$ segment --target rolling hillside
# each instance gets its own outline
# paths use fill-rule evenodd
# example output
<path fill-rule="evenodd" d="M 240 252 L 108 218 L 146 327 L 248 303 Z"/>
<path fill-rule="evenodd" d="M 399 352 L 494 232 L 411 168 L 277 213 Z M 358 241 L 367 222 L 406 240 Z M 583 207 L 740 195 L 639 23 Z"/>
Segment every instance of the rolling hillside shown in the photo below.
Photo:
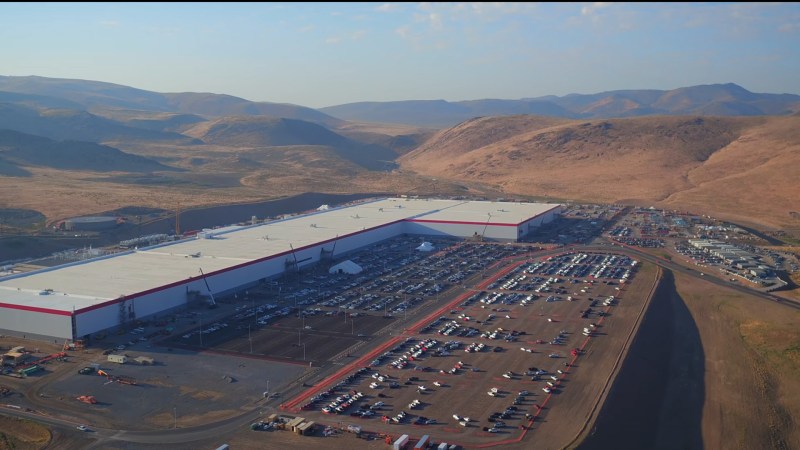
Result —
<path fill-rule="evenodd" d="M 30 107 L 9 103 L 0 103 L 0 129 L 7 129 L 57 140 L 75 140 L 95 142 L 104 142 L 114 140 L 141 140 L 171 142 L 177 144 L 190 144 L 199 142 L 177 133 L 159 130 L 132 127 L 85 111 L 69 109 L 50 109 L 38 110 Z"/>
<path fill-rule="evenodd" d="M 422 146 L 398 159 L 402 167 L 422 174 L 456 180 L 481 181 L 495 185 L 511 193 L 593 201 L 653 204 L 674 208 L 687 208 L 760 225 L 779 227 L 794 224 L 788 212 L 797 210 L 800 187 L 794 167 L 800 167 L 800 117 L 729 118 L 719 117 L 655 117 L 593 121 L 571 121 L 522 117 L 501 117 L 476 119 L 440 132 Z"/>
<path fill-rule="evenodd" d="M 397 155 L 385 147 L 357 142 L 340 135 L 322 126 L 309 122 L 283 118 L 259 117 L 228 117 L 197 124 L 183 132 L 187 135 L 194 137 L 208 144 L 238 147 L 259 148 L 289 146 L 323 146 L 332 148 L 338 156 L 365 168 L 373 170 L 381 170 L 394 167 L 393 161 Z"/>
<path fill-rule="evenodd" d="M 181 113 L 215 117 L 233 115 L 262 115 L 292 118 L 310 121 L 328 126 L 335 126 L 344 122 L 313 109 L 297 105 L 262 102 L 255 102 L 228 95 L 205 93 L 158 93 L 110 83 L 96 81 L 52 78 L 33 76 L 16 77 L 10 76 L 0 76 L 0 101 L 23 103 L 27 105 L 45 108 L 59 108 L 82 109 L 100 114 L 105 109 L 121 109 Z"/>
<path fill-rule="evenodd" d="M 0 130 L 0 175 L 11 176 L 29 176 L 28 167 L 45 167 L 68 171 L 131 172 L 175 171 L 176 169 L 141 156 L 129 154 L 114 148 L 89 142 L 71 141 L 54 141 L 49 139 L 8 130 Z"/>

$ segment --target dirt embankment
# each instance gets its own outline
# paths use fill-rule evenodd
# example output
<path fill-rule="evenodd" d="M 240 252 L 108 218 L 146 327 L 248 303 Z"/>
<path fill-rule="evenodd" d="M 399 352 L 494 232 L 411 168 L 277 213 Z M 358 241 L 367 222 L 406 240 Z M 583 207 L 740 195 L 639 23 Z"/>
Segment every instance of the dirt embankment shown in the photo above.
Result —
<path fill-rule="evenodd" d="M 578 448 L 582 450 L 607 449 L 642 449 L 653 448 L 666 449 L 685 448 L 703 448 L 700 424 L 705 393 L 704 374 L 704 351 L 697 327 L 689 311 L 676 291 L 674 277 L 671 271 L 665 271 L 664 276 L 655 293 L 640 329 L 607 400 L 590 435 Z"/>
<path fill-rule="evenodd" d="M 800 312 L 753 296 L 713 285 L 702 279 L 667 272 L 652 301 L 636 339 L 591 434 L 578 448 L 582 449 L 676 449 L 716 448 L 735 449 L 772 448 L 777 449 L 800 448 L 800 430 L 794 418 L 800 416 L 800 335 L 796 325 L 800 320 Z"/>

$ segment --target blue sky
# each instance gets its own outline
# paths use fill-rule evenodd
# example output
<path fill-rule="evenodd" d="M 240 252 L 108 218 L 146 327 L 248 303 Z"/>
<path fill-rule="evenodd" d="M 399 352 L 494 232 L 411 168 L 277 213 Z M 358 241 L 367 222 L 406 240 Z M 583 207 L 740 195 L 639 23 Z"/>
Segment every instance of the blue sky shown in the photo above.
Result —
<path fill-rule="evenodd" d="M 329 4 L 99 3 L 1 3 L 0 12 L 0 75 L 33 75 L 106 81 L 159 92 L 208 92 L 228 94 L 258 101 L 283 102 L 318 107 L 354 102 L 424 99 L 466 100 L 489 98 L 509 99 L 624 89 L 669 89 L 691 85 L 733 82 L 755 92 L 800 94 L 800 4 L 712 3 L 552 3 L 530 4 L 498 3 L 333 3 Z"/>

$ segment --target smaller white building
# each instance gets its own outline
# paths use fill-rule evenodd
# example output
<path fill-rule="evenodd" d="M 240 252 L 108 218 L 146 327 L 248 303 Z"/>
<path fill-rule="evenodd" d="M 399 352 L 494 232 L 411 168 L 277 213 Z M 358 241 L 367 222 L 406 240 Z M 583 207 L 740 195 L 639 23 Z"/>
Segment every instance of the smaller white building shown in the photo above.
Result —
<path fill-rule="evenodd" d="M 431 242 L 423 242 L 423 243 L 415 249 L 418 251 L 429 252 L 433 250 L 434 248 Z"/>
<path fill-rule="evenodd" d="M 362 272 L 362 267 L 350 260 L 347 260 L 333 266 L 329 270 L 329 274 L 338 274 L 342 273 L 349 274 L 353 275 Z"/>

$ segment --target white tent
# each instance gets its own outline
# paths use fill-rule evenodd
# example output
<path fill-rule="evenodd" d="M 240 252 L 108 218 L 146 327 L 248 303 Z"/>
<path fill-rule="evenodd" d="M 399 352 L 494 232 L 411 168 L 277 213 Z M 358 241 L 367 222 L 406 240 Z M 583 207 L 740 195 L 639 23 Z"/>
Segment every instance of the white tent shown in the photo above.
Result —
<path fill-rule="evenodd" d="M 333 266 L 329 269 L 329 273 L 334 274 L 341 273 L 352 274 L 356 274 L 361 273 L 363 269 L 359 265 L 355 263 L 350 260 L 347 260 Z"/>
<path fill-rule="evenodd" d="M 416 248 L 417 249 L 415 250 L 428 252 L 433 250 L 434 249 L 433 245 L 429 242 L 423 242 L 420 246 Z"/>

